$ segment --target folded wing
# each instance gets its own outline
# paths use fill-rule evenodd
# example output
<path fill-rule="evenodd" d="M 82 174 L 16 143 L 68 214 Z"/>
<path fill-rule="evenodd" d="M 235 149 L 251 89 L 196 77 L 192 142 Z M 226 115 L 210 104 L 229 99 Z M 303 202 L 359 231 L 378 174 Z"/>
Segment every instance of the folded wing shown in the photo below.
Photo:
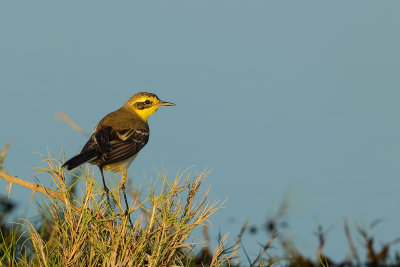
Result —
<path fill-rule="evenodd" d="M 99 157 L 97 163 L 98 166 L 103 166 L 115 163 L 126 160 L 132 157 L 138 153 L 147 143 L 149 139 L 149 129 L 147 128 L 133 129 L 115 130 L 108 126 L 109 127 L 104 127 L 98 130 L 91 140 L 92 140 L 91 144 L 87 144 L 89 150 L 93 147 L 97 148 L 99 152 Z"/>

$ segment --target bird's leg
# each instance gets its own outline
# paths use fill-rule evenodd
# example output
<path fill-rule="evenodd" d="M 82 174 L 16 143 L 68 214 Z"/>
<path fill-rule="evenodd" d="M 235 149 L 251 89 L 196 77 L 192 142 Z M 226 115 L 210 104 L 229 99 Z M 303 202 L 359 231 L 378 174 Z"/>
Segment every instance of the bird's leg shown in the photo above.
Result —
<path fill-rule="evenodd" d="M 107 202 L 109 206 L 110 210 L 111 209 L 111 205 L 109 197 L 109 190 L 107 186 L 106 185 L 104 176 L 103 172 L 103 168 L 101 167 L 99 167 L 102 177 L 104 187 L 105 193 L 106 191 Z"/>
<path fill-rule="evenodd" d="M 126 208 L 125 215 L 128 216 L 129 221 L 132 227 L 133 227 L 133 224 L 130 217 L 129 211 L 129 207 L 127 199 L 125 186 L 127 177 L 127 170 L 123 170 L 122 175 L 121 187 L 124 197 Z"/>

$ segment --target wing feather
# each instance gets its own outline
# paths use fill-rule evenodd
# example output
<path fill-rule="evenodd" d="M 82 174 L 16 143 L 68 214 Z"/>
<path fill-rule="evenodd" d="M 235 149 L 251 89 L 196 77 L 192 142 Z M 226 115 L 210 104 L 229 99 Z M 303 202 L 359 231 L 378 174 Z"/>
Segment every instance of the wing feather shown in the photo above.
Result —
<path fill-rule="evenodd" d="M 109 164 L 120 162 L 130 158 L 137 154 L 147 143 L 149 138 L 149 128 L 132 129 L 116 130 L 109 126 L 107 127 L 103 127 L 97 130 L 93 135 L 84 148 L 91 148 L 96 147 L 99 152 L 100 156 L 98 160 L 97 165 L 101 166 L 105 166 Z"/>

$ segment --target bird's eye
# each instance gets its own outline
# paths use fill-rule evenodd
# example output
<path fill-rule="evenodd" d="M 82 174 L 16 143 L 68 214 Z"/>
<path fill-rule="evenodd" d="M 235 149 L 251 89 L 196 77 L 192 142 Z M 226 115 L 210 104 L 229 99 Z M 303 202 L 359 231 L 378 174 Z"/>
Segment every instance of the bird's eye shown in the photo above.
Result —
<path fill-rule="evenodd" d="M 147 105 L 151 103 L 151 101 L 150 100 L 146 100 L 145 103 L 146 105 L 147 103 Z"/>

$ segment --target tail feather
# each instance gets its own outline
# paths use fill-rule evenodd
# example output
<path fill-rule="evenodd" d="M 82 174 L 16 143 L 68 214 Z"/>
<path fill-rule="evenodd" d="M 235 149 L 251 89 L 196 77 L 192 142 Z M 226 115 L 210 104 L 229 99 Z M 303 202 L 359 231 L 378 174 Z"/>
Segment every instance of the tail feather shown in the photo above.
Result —
<path fill-rule="evenodd" d="M 93 151 L 86 151 L 75 156 L 70 159 L 64 163 L 62 167 L 66 167 L 68 170 L 72 170 L 82 164 L 88 162 L 95 160 L 97 158 L 97 154 L 95 150 L 91 150 Z"/>

